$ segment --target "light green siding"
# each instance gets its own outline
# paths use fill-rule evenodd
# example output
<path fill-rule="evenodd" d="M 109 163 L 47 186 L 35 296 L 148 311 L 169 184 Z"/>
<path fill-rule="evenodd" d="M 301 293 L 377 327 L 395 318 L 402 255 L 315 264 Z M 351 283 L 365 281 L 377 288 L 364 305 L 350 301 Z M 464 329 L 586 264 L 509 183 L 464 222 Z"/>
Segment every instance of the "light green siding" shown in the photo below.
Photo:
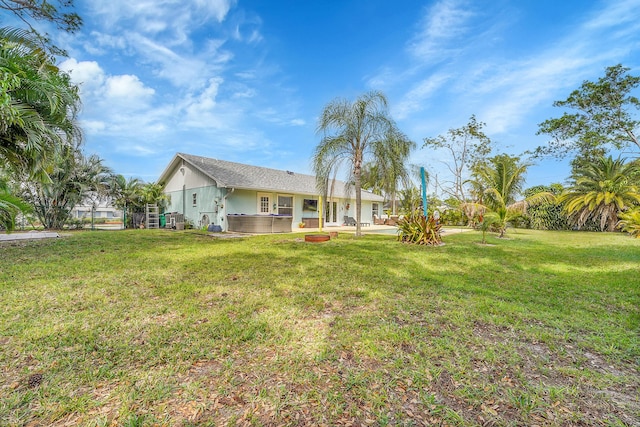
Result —
<path fill-rule="evenodd" d="M 204 186 L 206 187 L 184 189 L 186 190 L 169 192 L 170 202 L 167 212 L 175 212 L 184 213 L 186 222 L 190 222 L 196 227 L 207 226 L 202 221 L 205 214 L 209 219 L 209 223 L 218 225 L 222 225 L 222 207 L 224 190 L 213 186 Z M 196 202 L 194 206 L 193 202 L 193 195 L 196 194 Z"/>

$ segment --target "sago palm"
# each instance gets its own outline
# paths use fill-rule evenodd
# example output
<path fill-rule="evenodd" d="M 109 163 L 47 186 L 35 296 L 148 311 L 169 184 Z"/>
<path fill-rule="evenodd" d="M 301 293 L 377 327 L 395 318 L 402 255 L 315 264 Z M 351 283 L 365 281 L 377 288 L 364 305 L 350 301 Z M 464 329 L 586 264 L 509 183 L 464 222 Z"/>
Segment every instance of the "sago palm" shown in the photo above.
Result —
<path fill-rule="evenodd" d="M 614 159 L 610 156 L 597 158 L 594 162 L 582 165 L 573 172 L 571 187 L 559 197 L 559 201 L 564 202 L 564 211 L 568 214 L 571 221 L 581 228 L 589 221 L 598 221 L 601 230 L 613 231 L 618 223 L 618 217 L 621 212 L 640 204 L 640 189 L 638 183 L 640 175 L 640 163 L 636 161 L 627 163 L 625 159 Z"/>
<path fill-rule="evenodd" d="M 626 232 L 637 238 L 640 238 L 640 208 L 636 208 L 632 210 L 624 213 L 619 214 L 620 220 L 617 225 L 621 230 Z"/>

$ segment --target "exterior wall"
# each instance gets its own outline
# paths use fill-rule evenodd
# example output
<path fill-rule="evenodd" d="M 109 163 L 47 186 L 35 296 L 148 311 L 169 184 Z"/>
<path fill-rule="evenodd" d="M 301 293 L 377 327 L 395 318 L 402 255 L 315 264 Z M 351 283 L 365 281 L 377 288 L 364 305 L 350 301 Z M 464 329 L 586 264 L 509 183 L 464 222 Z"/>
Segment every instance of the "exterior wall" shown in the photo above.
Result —
<path fill-rule="evenodd" d="M 192 188 L 197 188 L 215 185 L 211 178 L 201 172 L 186 162 L 183 164 L 178 164 L 171 173 L 170 178 L 165 184 L 165 193 L 181 191 L 184 185 L 187 189 Z"/>
<path fill-rule="evenodd" d="M 113 218 L 118 219 L 122 218 L 122 211 L 117 209 L 111 205 L 111 200 L 103 200 L 93 205 L 90 201 L 86 200 L 81 203 L 75 205 L 71 212 L 71 217 L 79 219 L 84 218 L 91 218 L 92 208 L 94 211 L 94 218 L 105 218 L 109 219 Z"/>
<path fill-rule="evenodd" d="M 255 191 L 235 189 L 232 193 L 228 195 L 225 208 L 226 214 L 257 214 L 257 192 Z M 273 194 L 269 193 L 272 196 L 273 198 Z"/>
<path fill-rule="evenodd" d="M 214 224 L 223 226 L 223 198 L 226 190 L 218 188 L 215 182 L 198 170 L 185 163 L 176 166 L 165 186 L 165 192 L 169 197 L 167 212 L 177 212 L 185 214 L 185 221 L 191 222 L 196 227 L 200 227 Z M 192 202 L 195 193 L 196 203 Z"/>
<path fill-rule="evenodd" d="M 167 210 L 167 212 L 176 212 L 183 213 L 186 220 L 192 223 L 195 227 L 199 227 L 211 224 L 223 225 L 223 199 L 224 189 L 220 189 L 213 185 L 197 188 L 186 188 L 182 190 L 170 192 L 166 192 L 170 200 Z M 208 217 L 209 221 L 205 224 L 203 221 L 204 214 Z M 193 195 L 196 194 L 196 205 L 193 204 Z"/>
<path fill-rule="evenodd" d="M 373 223 L 373 203 L 377 203 L 381 214 L 382 202 L 374 202 L 366 200 L 361 200 L 361 222 L 368 222 Z M 340 214 L 339 217 L 339 221 L 342 222 L 344 216 L 348 216 L 356 218 L 356 204 L 354 199 L 351 199 L 345 203 L 345 201 L 340 201 L 341 205 L 339 207 Z M 347 203 L 349 204 L 349 208 L 346 207 Z"/>

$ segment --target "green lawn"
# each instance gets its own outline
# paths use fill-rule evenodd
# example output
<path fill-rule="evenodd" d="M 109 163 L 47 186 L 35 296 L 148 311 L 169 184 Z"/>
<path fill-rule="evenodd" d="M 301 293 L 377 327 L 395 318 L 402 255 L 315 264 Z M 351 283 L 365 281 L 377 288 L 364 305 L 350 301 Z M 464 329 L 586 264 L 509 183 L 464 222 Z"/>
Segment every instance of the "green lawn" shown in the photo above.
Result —
<path fill-rule="evenodd" d="M 58 426 L 333 425 L 638 425 L 640 414 L 640 241 L 621 234 L 546 232 L 510 230 L 507 239 L 488 238 L 489 245 L 479 245 L 480 233 L 472 232 L 445 236 L 445 247 L 414 247 L 396 242 L 394 236 L 369 236 L 356 240 L 345 234 L 325 244 L 304 243 L 299 234 L 220 239 L 193 232 L 136 230 L 123 232 L 79 232 L 58 240 L 0 243 L 0 425 Z"/>

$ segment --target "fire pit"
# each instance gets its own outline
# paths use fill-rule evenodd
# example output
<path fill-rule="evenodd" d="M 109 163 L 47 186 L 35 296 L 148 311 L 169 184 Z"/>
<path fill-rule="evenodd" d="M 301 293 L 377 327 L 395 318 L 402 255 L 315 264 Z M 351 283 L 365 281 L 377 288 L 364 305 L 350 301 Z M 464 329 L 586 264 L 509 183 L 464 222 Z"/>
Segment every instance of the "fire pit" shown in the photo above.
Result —
<path fill-rule="evenodd" d="M 330 235 L 326 234 L 315 234 L 311 235 L 305 235 L 305 242 L 320 242 L 329 241 L 330 239 Z"/>

